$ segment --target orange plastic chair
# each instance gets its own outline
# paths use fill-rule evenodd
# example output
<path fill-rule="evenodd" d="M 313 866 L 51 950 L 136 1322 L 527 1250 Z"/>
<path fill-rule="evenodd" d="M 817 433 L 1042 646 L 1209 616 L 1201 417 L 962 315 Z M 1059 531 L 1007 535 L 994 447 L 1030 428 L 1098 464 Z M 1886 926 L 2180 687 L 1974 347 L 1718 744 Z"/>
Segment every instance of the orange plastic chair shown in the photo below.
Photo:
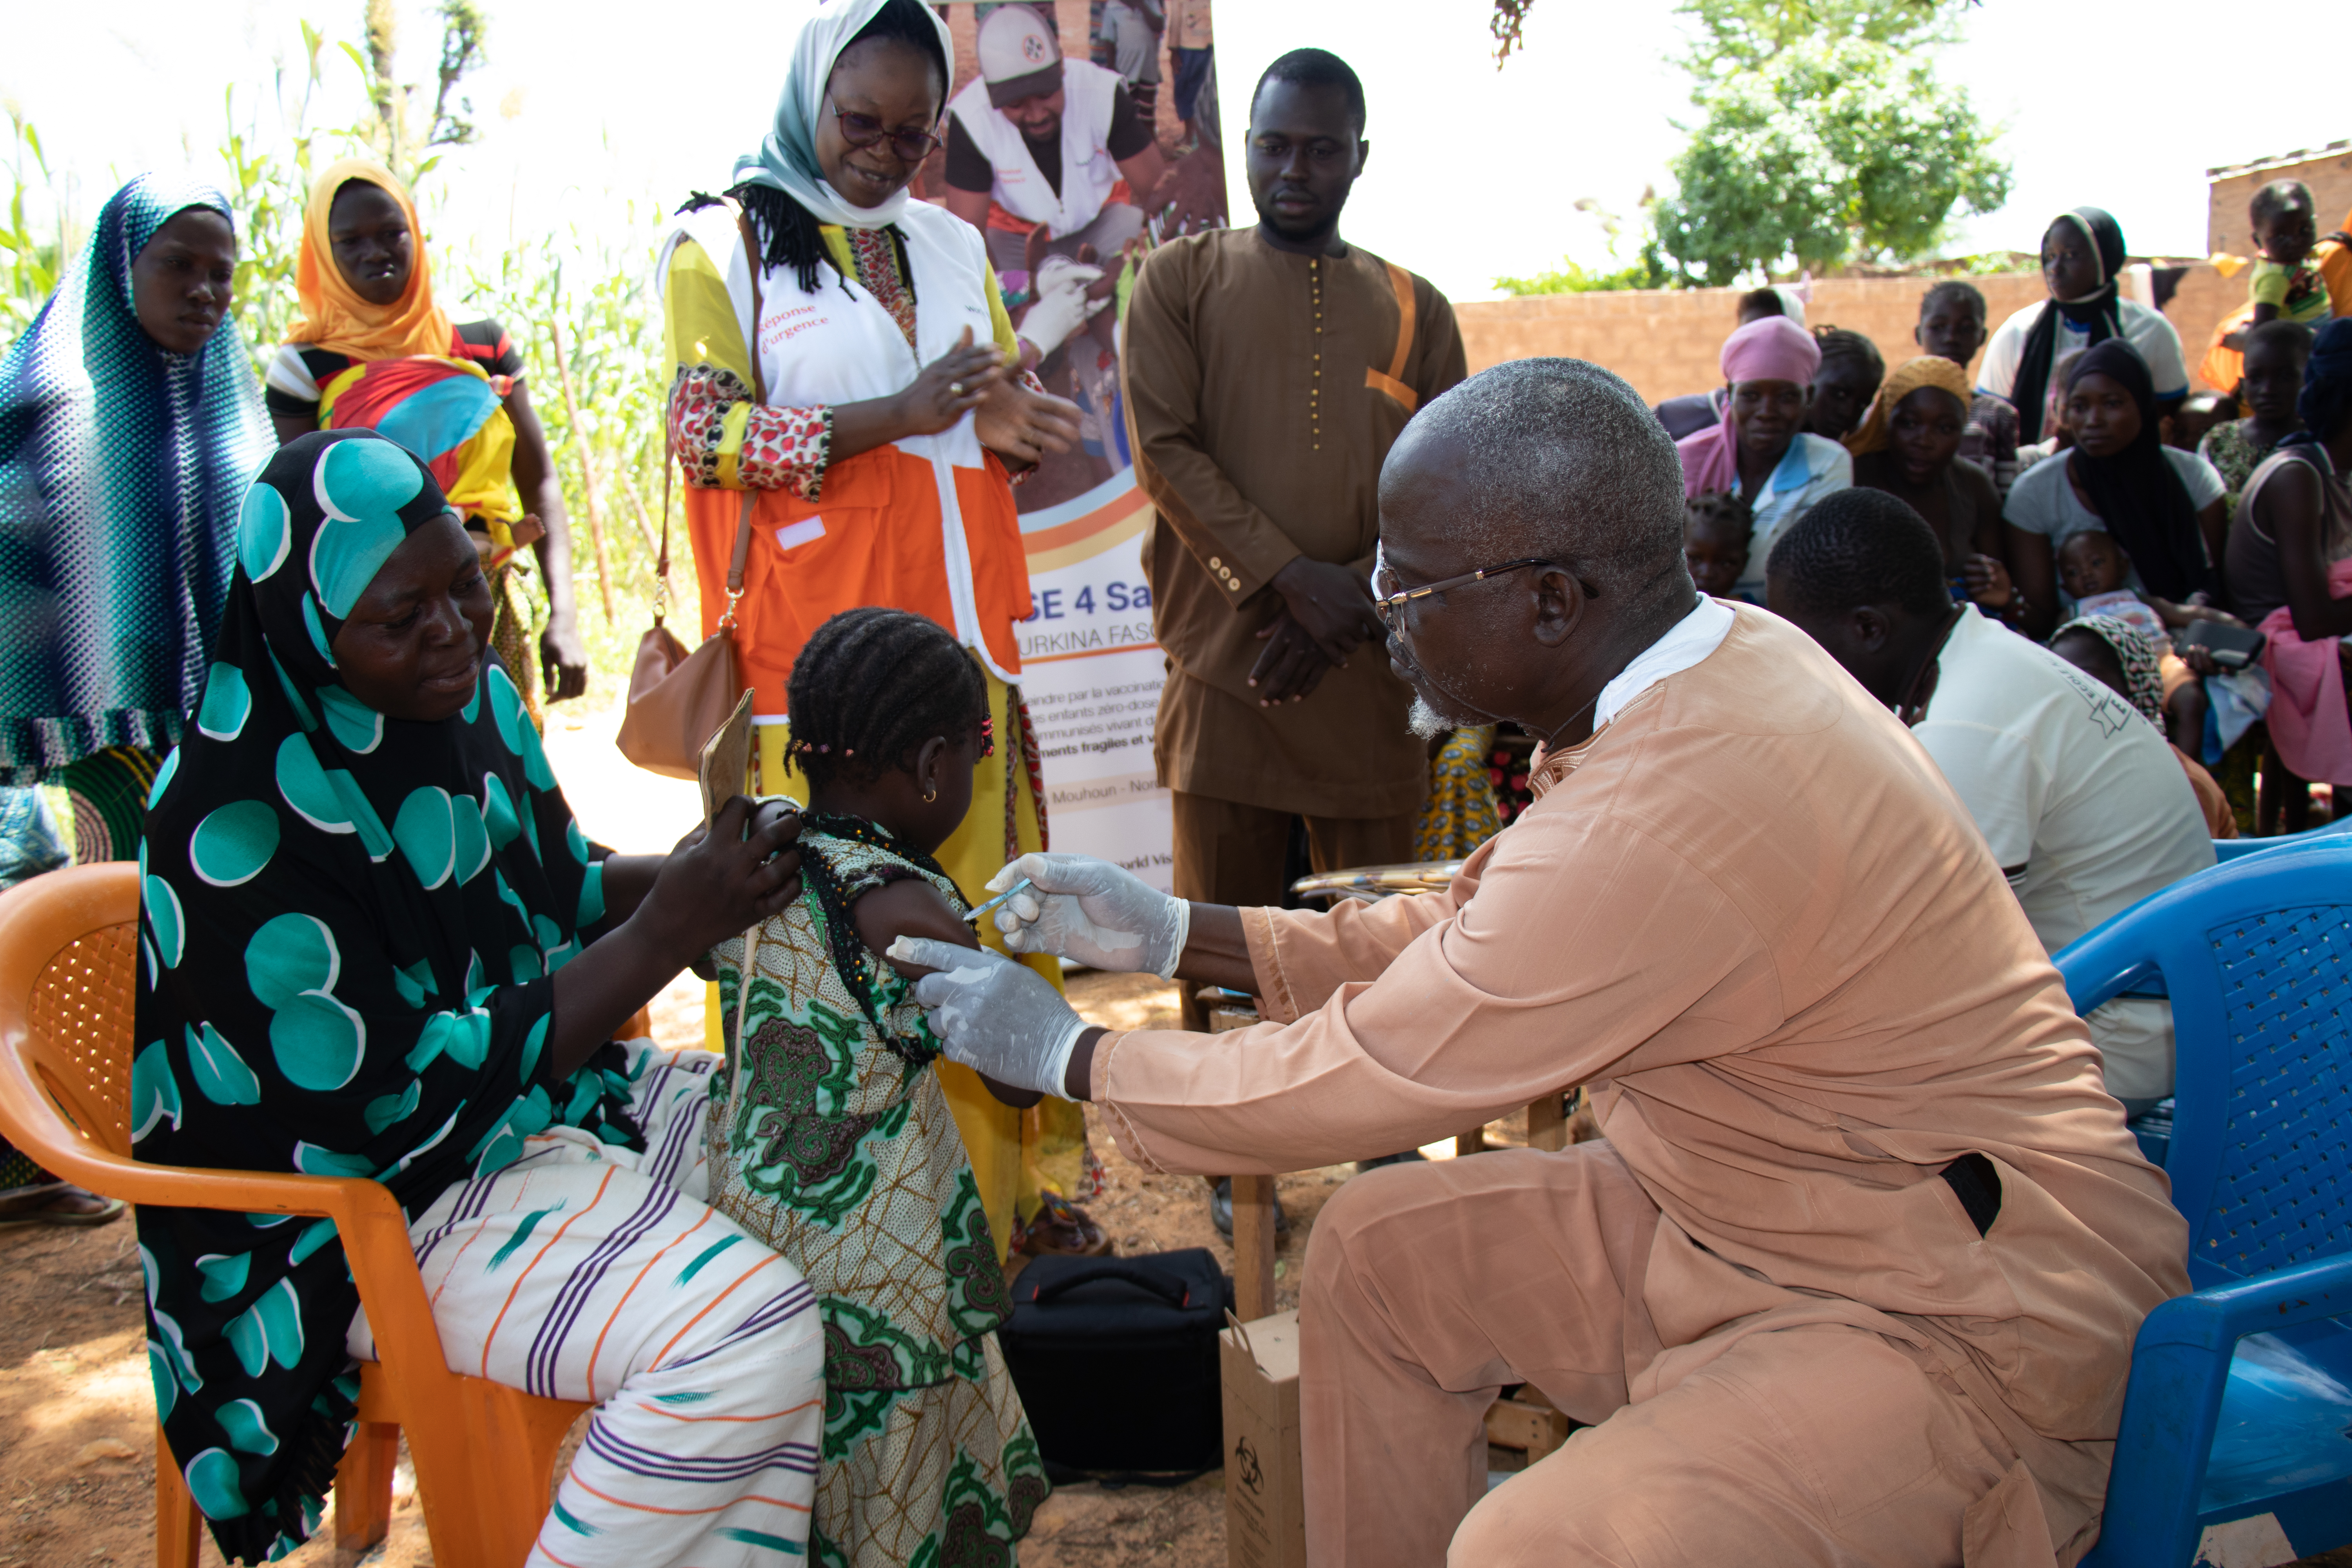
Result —
<path fill-rule="evenodd" d="M 516 1568 L 525 1561 L 545 1517 L 557 1447 L 587 1405 L 541 1397 L 448 1370 L 398 1204 L 382 1184 L 362 1179 L 162 1166 L 131 1160 L 128 1125 L 139 899 L 135 864 L 117 862 L 57 870 L 0 893 L 0 1136 L 61 1179 L 137 1204 L 331 1217 L 337 1225 L 382 1360 L 362 1364 L 357 1432 L 336 1475 L 335 1543 L 350 1554 L 381 1541 L 389 1530 L 393 1472 L 399 1435 L 405 1428 L 435 1560 L 443 1568 Z M 158 1568 L 196 1568 L 203 1523 L 158 1426 L 156 1439 Z"/>

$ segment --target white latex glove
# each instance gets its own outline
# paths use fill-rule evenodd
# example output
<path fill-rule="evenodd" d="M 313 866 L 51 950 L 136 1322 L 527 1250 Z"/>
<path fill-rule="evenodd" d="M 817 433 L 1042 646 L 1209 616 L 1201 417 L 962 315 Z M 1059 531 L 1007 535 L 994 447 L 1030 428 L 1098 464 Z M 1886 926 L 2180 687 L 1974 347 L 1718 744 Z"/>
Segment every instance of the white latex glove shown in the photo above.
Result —
<path fill-rule="evenodd" d="M 1189 933 L 1189 902 L 1160 892 L 1116 865 L 1087 856 L 1041 853 L 1024 854 L 1000 870 L 986 885 L 992 891 L 1002 891 L 1025 877 L 1034 884 L 1001 904 L 992 918 L 1006 947 L 1016 953 L 1054 953 L 1093 968 L 1116 972 L 1150 972 L 1171 978 Z"/>
<path fill-rule="evenodd" d="M 1085 290 L 1104 275 L 1101 267 L 1079 263 L 1061 255 L 1046 258 L 1033 280 L 1034 300 L 1017 329 L 1018 335 L 1034 346 L 1042 356 L 1051 354 L 1093 316 L 1112 303 L 1113 295 L 1097 300 L 1087 300 Z"/>
<path fill-rule="evenodd" d="M 973 950 L 938 941 L 900 936 L 885 953 L 887 958 L 940 971 L 918 980 L 913 992 L 948 1058 L 1002 1083 L 1067 1099 L 1064 1078 L 1076 1042 L 1087 1026 L 1047 980 L 1028 967 L 986 949 Z"/>

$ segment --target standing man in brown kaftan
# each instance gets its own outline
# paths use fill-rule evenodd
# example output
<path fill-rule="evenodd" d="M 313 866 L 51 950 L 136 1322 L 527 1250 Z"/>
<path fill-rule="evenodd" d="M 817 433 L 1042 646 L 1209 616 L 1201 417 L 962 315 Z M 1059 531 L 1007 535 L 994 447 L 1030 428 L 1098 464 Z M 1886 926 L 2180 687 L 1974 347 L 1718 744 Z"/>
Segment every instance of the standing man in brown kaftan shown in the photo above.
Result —
<path fill-rule="evenodd" d="M 1428 774 L 1425 749 L 1405 725 L 1411 692 L 1387 668 L 1368 584 L 1377 538 L 1379 474 L 1387 451 L 1417 407 L 1465 378 L 1464 351 L 1450 305 L 1427 281 L 1339 238 L 1338 217 L 1368 153 L 1362 88 L 1346 63 L 1321 50 L 1297 49 L 1269 67 L 1254 97 L 1245 160 L 1259 226 L 1189 237 L 1158 249 L 1140 275 L 1127 314 L 1126 401 L 1138 479 L 1158 509 L 1145 552 L 1158 639 L 1171 661 L 1154 739 L 1159 781 L 1174 792 L 1174 881 L 1177 896 L 1221 903 L 1280 904 L 1285 851 L 1294 816 L 1305 818 L 1317 868 L 1408 860 Z M 1187 990 L 1187 1026 L 1206 1026 Z"/>

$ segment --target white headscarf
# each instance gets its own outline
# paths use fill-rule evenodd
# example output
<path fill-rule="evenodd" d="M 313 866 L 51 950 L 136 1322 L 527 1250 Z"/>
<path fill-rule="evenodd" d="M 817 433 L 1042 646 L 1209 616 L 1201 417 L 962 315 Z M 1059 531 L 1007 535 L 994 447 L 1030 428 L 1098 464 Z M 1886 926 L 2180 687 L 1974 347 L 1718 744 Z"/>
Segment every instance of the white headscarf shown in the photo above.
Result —
<path fill-rule="evenodd" d="M 881 228 L 898 220 L 911 197 L 904 187 L 873 208 L 859 208 L 844 200 L 824 180 L 814 146 L 819 116 L 830 112 L 825 93 L 834 67 L 844 50 L 888 0 L 831 0 L 803 25 L 794 46 L 789 74 L 778 101 L 773 126 L 757 152 L 737 160 L 733 183 L 762 184 L 786 194 L 822 223 L 862 229 Z M 954 58 L 949 28 L 929 5 L 919 7 L 936 29 L 942 64 Z"/>

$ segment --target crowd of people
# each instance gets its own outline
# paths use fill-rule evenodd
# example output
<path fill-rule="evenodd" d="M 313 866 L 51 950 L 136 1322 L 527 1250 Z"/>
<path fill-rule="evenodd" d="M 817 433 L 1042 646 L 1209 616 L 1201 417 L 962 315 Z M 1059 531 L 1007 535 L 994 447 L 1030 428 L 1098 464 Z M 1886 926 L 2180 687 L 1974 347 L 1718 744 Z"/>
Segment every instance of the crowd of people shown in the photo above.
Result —
<path fill-rule="evenodd" d="M 2047 955 L 2147 893 L 2214 863 L 2214 837 L 2308 819 L 2312 782 L 2351 786 L 2352 267 L 2299 186 L 2261 192 L 2247 311 L 2216 335 L 2231 390 L 2195 400 L 2170 322 L 2122 292 L 2123 236 L 2098 208 L 2061 215 L 2041 243 L 2047 299 L 1993 328 L 1973 286 L 1934 282 L 1902 363 L 1772 287 L 1739 298 L 1717 388 L 1650 408 L 1601 366 L 1528 359 L 1470 376 L 1451 305 L 1425 279 L 1340 237 L 1371 111 L 1354 71 L 1319 48 L 1286 54 L 1253 87 L 1244 161 L 1258 222 L 1163 239 L 1109 317 L 1136 477 L 1156 510 L 1143 562 L 1167 672 L 1154 753 L 1174 806 L 1173 894 L 1098 860 L 1053 853 L 1013 627 L 1031 609 L 1013 487 L 1085 429 L 1037 372 L 1113 304 L 1081 253 L 1139 248 L 1134 188 L 1157 184 L 1158 5 L 1108 0 L 1109 66 L 1065 58 L 1043 13 L 1007 5 L 980 21 L 978 78 L 955 94 L 947 25 L 918 0 L 842 0 L 803 28 L 771 124 L 662 247 L 666 413 L 709 635 L 730 637 L 756 726 L 742 792 L 667 856 L 615 855 L 581 832 L 539 739 L 541 702 L 583 689 L 562 491 L 513 339 L 439 306 L 411 193 L 377 165 L 335 163 L 310 193 L 296 280 L 302 313 L 257 380 L 228 307 L 237 242 L 219 193 L 142 175 L 108 201 L 73 277 L 0 365 L 0 512 L 12 621 L 0 668 L 0 818 L 12 880 L 65 858 L 43 790 L 68 785 L 77 858 L 137 858 L 142 907 L 129 1124 L 142 1160 L 375 1178 L 400 1198 L 452 1367 L 597 1407 L 531 1560 L 569 1565 L 1010 1563 L 1051 1484 L 997 1342 L 1011 1251 L 1099 1251 L 1083 1101 L 1141 1166 L 1210 1177 L 1359 1162 L 1318 1223 L 1302 1294 L 1302 1436 L 1311 1562 L 2072 1563 L 2094 1542 L 2134 1329 L 2185 1282 L 2183 1225 L 2127 1128 L 2173 1092 L 2166 1004 L 2127 997 L 2077 1019 Z M 374 1340 L 331 1225 L 153 1206 L 137 1215 L 163 1454 L 234 1562 L 282 1556 L 317 1527 Z M 1598 1138 L 1436 1164 L 1404 1152 L 1581 1084 Z M 1590 1431 L 1490 1492 L 1483 1412 L 1506 1384 L 1531 1384 Z M 1459 861 L 1446 891 L 1315 911 L 1286 906 L 1292 868 Z M 1181 1027 L 1111 1033 L 1062 994 L 1066 963 L 1178 980 Z M 121 1211 L 0 1146 L 0 1223 L 97 1224 Z M 615 1037 L 687 967 L 715 980 L 709 1052 Z M 1180 114 L 1213 121 L 1205 16 L 1181 7 Z M 1203 997 L 1254 996 L 1264 1023 L 1212 1037 Z M 912 194 L 944 151 L 944 199 Z"/>
<path fill-rule="evenodd" d="M 2050 952 L 2154 890 L 2213 862 L 2211 839 L 2307 824 L 2313 782 L 2352 786 L 2336 595 L 2352 590 L 2342 442 L 2352 436 L 2339 405 L 2352 382 L 2352 325 L 2328 314 L 2326 280 L 2313 266 L 2309 189 L 2282 181 L 2255 194 L 2252 218 L 2265 254 L 2249 281 L 2249 306 L 2220 328 L 2243 366 L 2227 393 L 2191 409 L 2180 342 L 2169 321 L 2120 291 L 2125 244 L 2112 216 L 2090 206 L 2060 216 L 2041 241 L 2047 299 L 1988 331 L 1983 295 L 1965 280 L 1940 281 L 1923 291 L 1915 339 L 1923 353 L 1880 377 L 1834 328 L 1806 332 L 1773 290 L 1752 293 L 1721 353 L 1725 387 L 1702 414 L 1721 418 L 1682 436 L 1686 560 L 1694 580 L 1788 616 L 1907 720 L 1987 838 Z M 2124 999 L 2089 1019 L 2114 1094 L 2143 1114 L 2170 1091 L 2171 1044 L 2162 1004 Z M 1670 429 L 1687 399 L 1655 410 Z"/>

